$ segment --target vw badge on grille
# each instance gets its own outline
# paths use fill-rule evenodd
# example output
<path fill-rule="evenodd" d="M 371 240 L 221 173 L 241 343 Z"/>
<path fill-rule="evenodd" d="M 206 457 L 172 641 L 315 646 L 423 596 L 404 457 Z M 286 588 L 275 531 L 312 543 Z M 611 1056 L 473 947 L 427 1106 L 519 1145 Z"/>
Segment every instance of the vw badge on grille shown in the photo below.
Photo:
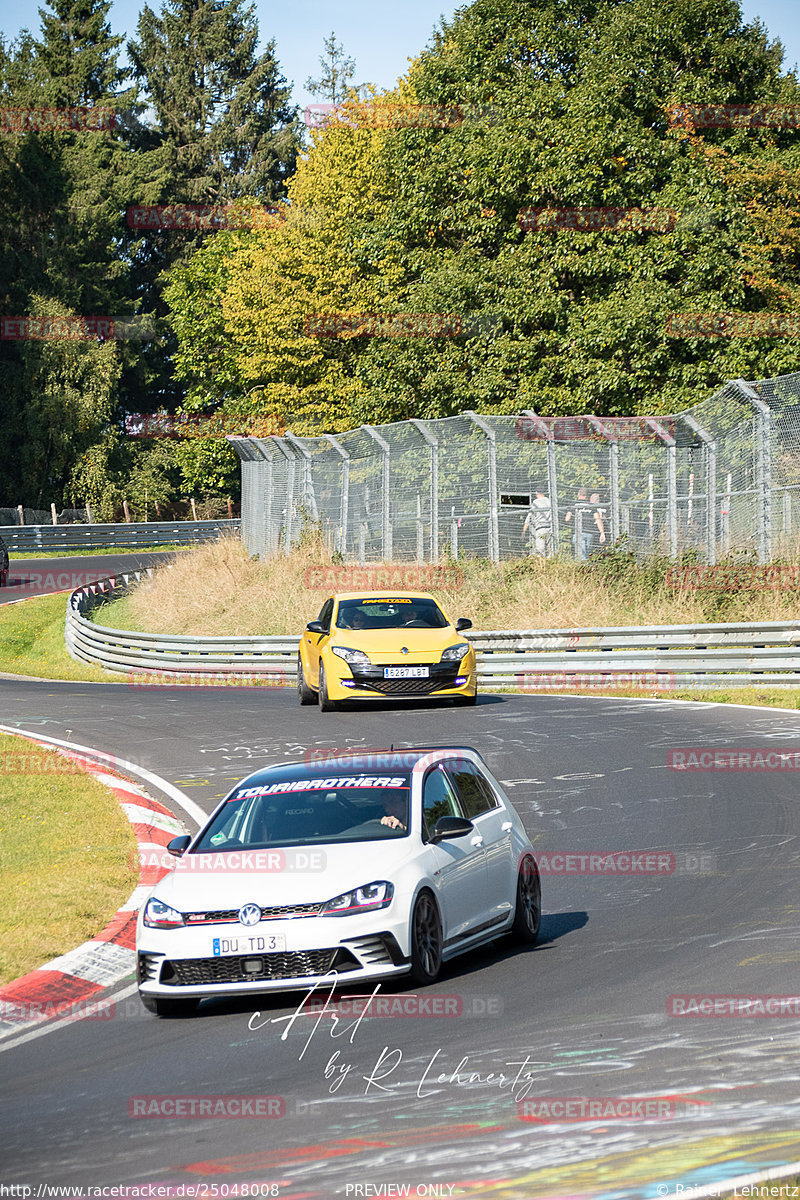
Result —
<path fill-rule="evenodd" d="M 240 923 L 246 926 L 252 926 L 258 923 L 261 919 L 261 910 L 260 906 L 254 903 L 247 903 L 238 911 L 238 919 Z"/>

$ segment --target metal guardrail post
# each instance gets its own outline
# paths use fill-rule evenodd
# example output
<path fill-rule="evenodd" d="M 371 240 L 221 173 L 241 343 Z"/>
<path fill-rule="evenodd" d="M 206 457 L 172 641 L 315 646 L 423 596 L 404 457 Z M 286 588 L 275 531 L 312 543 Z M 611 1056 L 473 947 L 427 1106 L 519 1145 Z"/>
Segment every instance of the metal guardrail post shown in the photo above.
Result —
<path fill-rule="evenodd" d="M 463 415 L 472 421 L 486 435 L 489 494 L 489 506 L 488 547 L 490 560 L 494 562 L 499 561 L 498 493 L 497 486 L 496 449 L 496 436 L 495 431 L 486 421 L 471 410 L 465 410 Z"/>
<path fill-rule="evenodd" d="M 759 563 L 764 564 L 770 561 L 772 550 L 772 473 L 771 450 L 772 415 L 770 407 L 761 399 L 749 383 L 742 379 L 737 379 L 733 383 L 754 409 L 758 434 L 757 439 L 758 443 L 756 465 L 758 551 Z"/>
<path fill-rule="evenodd" d="M 341 457 L 340 522 L 340 536 L 337 550 L 344 556 L 347 551 L 347 540 L 349 509 L 350 454 L 333 435 L 325 435 L 327 440 Z"/>
<path fill-rule="evenodd" d="M 382 450 L 382 556 L 386 562 L 392 559 L 392 527 L 390 515 L 390 447 L 387 441 L 370 425 L 362 425 L 361 427 L 376 443 Z"/>
<path fill-rule="evenodd" d="M 437 563 L 439 559 L 439 490 L 438 467 L 439 444 L 438 440 L 430 431 L 426 422 L 412 417 L 409 423 L 416 428 L 428 444 L 430 449 L 430 501 L 431 523 L 431 542 L 430 555 L 432 563 Z"/>

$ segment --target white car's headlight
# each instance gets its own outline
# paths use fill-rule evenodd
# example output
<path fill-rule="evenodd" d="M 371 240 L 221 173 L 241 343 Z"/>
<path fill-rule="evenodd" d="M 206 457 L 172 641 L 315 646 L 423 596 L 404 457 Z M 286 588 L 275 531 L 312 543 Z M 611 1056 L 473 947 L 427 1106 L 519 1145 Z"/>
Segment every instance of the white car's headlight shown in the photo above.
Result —
<path fill-rule="evenodd" d="M 441 657 L 441 662 L 450 661 L 459 661 L 466 656 L 470 649 L 470 643 L 459 643 L 444 650 Z"/>
<path fill-rule="evenodd" d="M 146 927 L 160 929 L 167 929 L 183 927 L 185 923 L 181 913 L 152 896 L 147 902 L 143 916 L 143 923 Z"/>
<path fill-rule="evenodd" d="M 393 885 L 387 881 L 378 881 L 342 894 L 328 901 L 321 910 L 320 915 L 347 915 L 381 909 L 387 907 L 391 902 L 394 890 Z"/>
<path fill-rule="evenodd" d="M 366 653 L 360 650 L 336 646 L 331 646 L 332 652 L 349 664 L 370 664 L 370 660 Z"/>

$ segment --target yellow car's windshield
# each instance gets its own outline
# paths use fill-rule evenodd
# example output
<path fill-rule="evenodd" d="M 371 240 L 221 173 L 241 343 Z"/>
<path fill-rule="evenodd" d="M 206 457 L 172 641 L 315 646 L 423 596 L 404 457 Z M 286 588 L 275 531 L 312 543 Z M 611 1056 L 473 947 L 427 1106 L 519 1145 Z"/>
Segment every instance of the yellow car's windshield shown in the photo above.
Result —
<path fill-rule="evenodd" d="M 337 628 L 345 630 L 371 630 L 413 628 L 440 629 L 448 626 L 448 621 L 435 601 L 431 599 L 389 597 L 376 599 L 353 599 L 340 601 L 336 621 Z"/>

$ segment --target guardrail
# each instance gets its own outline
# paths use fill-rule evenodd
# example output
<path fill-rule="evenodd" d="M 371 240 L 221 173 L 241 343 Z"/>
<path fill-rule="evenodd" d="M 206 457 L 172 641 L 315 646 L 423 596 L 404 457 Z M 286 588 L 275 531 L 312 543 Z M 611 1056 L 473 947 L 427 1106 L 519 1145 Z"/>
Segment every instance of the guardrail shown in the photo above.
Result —
<path fill-rule="evenodd" d="M 239 534 L 241 525 L 240 519 L 218 519 L 220 520 L 159 522 L 77 524 L 61 525 L 0 526 L 0 535 L 10 552 L 45 552 L 103 548 L 132 548 L 162 545 L 188 545 L 216 539 L 231 532 Z"/>
<path fill-rule="evenodd" d="M 467 635 L 477 651 L 480 688 L 517 688 L 528 692 L 574 687 L 594 688 L 631 686 L 662 690 L 681 688 L 746 685 L 763 686 L 800 686 L 800 622 L 753 623 L 604 628 L 571 630 L 474 631 Z M 133 677 L 143 674 L 168 678 L 248 675 L 268 683 L 293 683 L 299 636 L 202 637 L 137 633 L 103 626 L 88 618 L 100 605 L 121 595 L 151 570 L 123 574 L 76 590 L 68 598 L 65 633 L 68 650 L 78 660 Z"/>

